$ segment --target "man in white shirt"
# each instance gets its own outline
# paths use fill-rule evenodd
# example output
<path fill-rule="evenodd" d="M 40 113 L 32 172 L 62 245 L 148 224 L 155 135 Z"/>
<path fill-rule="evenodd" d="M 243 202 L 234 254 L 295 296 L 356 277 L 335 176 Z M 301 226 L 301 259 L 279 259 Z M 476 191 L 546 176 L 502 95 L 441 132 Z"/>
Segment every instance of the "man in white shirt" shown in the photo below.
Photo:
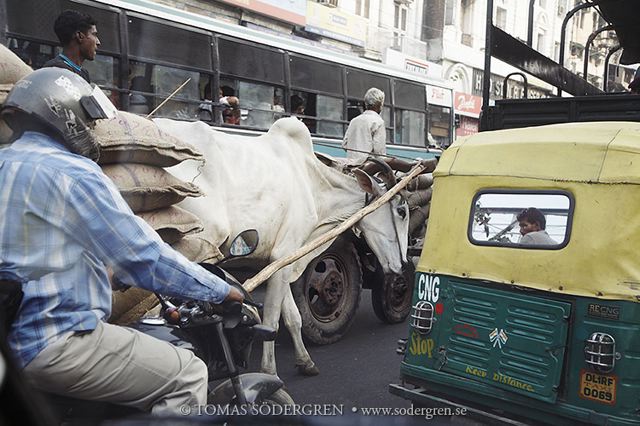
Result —
<path fill-rule="evenodd" d="M 376 88 L 370 88 L 366 93 L 364 97 L 365 109 L 364 113 L 352 119 L 345 134 L 342 147 L 347 150 L 347 158 L 348 162 L 354 165 L 360 165 L 364 163 L 369 156 L 386 155 L 386 143 L 385 126 L 384 121 L 380 115 L 384 102 L 385 96 L 384 92 Z"/>
<path fill-rule="evenodd" d="M 363 113 L 351 120 L 343 140 L 342 146 L 347 152 L 347 160 L 350 165 L 362 165 L 368 157 L 376 157 L 386 162 L 392 169 L 407 173 L 416 163 L 402 160 L 386 156 L 386 130 L 384 121 L 380 115 L 384 104 L 385 96 L 384 91 L 374 87 L 366 91 L 364 98 L 365 110 Z"/>

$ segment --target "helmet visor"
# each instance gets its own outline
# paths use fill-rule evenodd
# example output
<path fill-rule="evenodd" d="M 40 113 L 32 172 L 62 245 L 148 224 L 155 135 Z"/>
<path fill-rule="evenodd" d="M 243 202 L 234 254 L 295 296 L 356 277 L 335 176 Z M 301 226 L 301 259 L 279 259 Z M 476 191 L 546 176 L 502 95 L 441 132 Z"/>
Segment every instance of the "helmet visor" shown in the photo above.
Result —
<path fill-rule="evenodd" d="M 94 85 L 91 95 L 82 97 L 80 102 L 90 119 L 109 119 L 115 117 L 117 111 L 115 107 L 100 88 L 96 85 Z"/>

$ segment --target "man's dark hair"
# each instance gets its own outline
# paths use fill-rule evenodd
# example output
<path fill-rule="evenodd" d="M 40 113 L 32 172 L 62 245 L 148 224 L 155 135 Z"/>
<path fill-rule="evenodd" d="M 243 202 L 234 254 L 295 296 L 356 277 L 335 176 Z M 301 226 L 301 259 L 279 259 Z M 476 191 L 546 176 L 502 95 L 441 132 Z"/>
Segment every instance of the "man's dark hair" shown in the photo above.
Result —
<path fill-rule="evenodd" d="M 72 40 L 74 35 L 78 32 L 86 33 L 93 25 L 96 25 L 96 21 L 88 14 L 74 10 L 64 10 L 57 18 L 54 24 L 54 30 L 61 44 L 65 47 Z"/>
<path fill-rule="evenodd" d="M 546 228 L 546 219 L 543 213 L 538 209 L 534 207 L 531 207 L 524 210 L 517 216 L 517 220 L 521 221 L 525 220 L 530 223 L 533 224 L 537 223 L 542 231 Z"/>

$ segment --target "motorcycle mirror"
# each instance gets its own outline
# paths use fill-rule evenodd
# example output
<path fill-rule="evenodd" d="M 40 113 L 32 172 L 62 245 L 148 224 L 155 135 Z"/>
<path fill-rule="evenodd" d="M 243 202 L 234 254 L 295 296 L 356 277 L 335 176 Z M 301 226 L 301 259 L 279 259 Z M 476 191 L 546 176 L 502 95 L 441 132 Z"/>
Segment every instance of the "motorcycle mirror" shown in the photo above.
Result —
<path fill-rule="evenodd" d="M 256 250 L 259 240 L 259 236 L 257 230 L 253 229 L 243 231 L 235 237 L 231 244 L 230 249 L 230 255 L 233 257 L 238 257 L 250 255 L 252 253 Z"/>

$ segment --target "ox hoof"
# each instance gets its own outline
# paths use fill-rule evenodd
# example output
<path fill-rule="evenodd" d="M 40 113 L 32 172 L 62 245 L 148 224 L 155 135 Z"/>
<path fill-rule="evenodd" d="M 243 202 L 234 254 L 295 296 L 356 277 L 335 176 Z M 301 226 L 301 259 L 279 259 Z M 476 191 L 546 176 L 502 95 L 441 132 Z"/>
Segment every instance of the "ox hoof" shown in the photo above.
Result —
<path fill-rule="evenodd" d="M 319 374 L 319 370 L 315 365 L 313 362 L 307 365 L 303 364 L 297 364 L 296 367 L 297 368 L 299 373 L 305 376 L 315 376 Z"/>
<path fill-rule="evenodd" d="M 277 376 L 277 372 L 274 370 L 267 369 L 265 368 L 261 368 L 260 372 L 265 374 L 269 374 L 272 375 Z"/>

